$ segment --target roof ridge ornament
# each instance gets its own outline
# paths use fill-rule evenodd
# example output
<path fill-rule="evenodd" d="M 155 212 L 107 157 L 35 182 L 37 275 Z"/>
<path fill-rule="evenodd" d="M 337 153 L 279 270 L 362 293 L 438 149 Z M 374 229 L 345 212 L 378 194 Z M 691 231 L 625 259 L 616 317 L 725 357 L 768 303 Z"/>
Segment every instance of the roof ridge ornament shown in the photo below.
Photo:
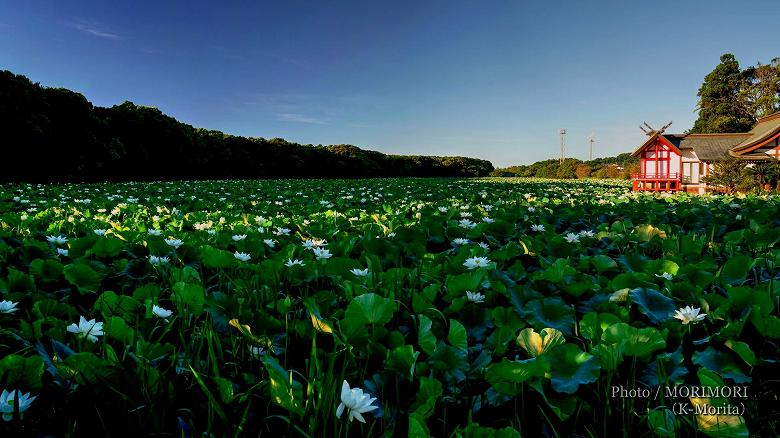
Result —
<path fill-rule="evenodd" d="M 651 136 L 656 134 L 660 134 L 664 133 L 667 128 L 672 125 L 673 121 L 671 121 L 659 129 L 657 130 L 655 129 L 650 125 L 646 122 L 643 122 L 644 127 L 640 125 L 639 127 L 646 135 Z M 646 127 L 647 129 L 644 128 Z"/>

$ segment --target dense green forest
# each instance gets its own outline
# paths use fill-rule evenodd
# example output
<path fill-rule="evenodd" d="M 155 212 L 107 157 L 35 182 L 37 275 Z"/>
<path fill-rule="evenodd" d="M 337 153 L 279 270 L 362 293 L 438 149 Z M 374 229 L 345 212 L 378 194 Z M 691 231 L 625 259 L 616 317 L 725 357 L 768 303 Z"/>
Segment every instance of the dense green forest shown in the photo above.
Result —
<path fill-rule="evenodd" d="M 461 157 L 400 156 L 365 150 L 351 145 L 303 145 L 279 139 L 248 138 L 190 126 L 162 113 L 159 109 L 126 102 L 109 108 L 94 106 L 81 94 L 63 88 L 48 88 L 8 71 L 0 71 L 0 127 L 2 131 L 2 155 L 5 165 L 0 173 L 0 181 L 34 181 L 43 182 L 121 180 L 246 178 L 317 178 L 486 176 L 494 169 L 490 161 Z"/>
<path fill-rule="evenodd" d="M 571 179 L 592 177 L 597 178 L 630 178 L 630 173 L 638 171 L 639 160 L 627 152 L 614 157 L 607 157 L 584 161 L 572 158 L 568 158 L 561 162 L 557 159 L 552 159 L 541 161 L 528 165 L 519 165 L 495 169 L 490 175 L 495 176 L 510 176 Z"/>

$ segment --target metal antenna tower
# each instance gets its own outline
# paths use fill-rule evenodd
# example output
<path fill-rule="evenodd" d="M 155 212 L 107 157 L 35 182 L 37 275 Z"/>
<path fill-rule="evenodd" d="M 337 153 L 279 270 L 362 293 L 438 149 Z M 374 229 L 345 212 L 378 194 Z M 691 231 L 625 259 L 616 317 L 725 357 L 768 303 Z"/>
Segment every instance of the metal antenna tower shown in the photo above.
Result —
<path fill-rule="evenodd" d="M 560 148 L 560 161 L 561 165 L 564 162 L 565 158 L 565 140 L 566 130 L 565 128 L 561 128 L 559 132 L 560 132 L 560 141 L 561 139 Z"/>
<path fill-rule="evenodd" d="M 589 161 L 593 160 L 593 144 L 596 140 L 595 139 L 595 135 L 594 133 L 590 133 L 592 134 L 588 137 L 589 149 Z"/>

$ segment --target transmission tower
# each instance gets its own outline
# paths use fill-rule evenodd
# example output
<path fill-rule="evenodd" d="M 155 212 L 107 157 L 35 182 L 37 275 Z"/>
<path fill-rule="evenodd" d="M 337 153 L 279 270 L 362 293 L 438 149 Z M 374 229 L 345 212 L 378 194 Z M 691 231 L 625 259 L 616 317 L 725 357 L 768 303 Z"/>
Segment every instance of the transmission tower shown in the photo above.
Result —
<path fill-rule="evenodd" d="M 559 132 L 560 132 L 560 161 L 561 165 L 564 162 L 565 158 L 565 140 L 566 130 L 565 128 L 561 128 Z"/>
<path fill-rule="evenodd" d="M 592 134 L 588 137 L 589 149 L 589 161 L 593 160 L 593 144 L 596 140 L 595 139 L 595 135 L 594 133 L 590 133 Z"/>

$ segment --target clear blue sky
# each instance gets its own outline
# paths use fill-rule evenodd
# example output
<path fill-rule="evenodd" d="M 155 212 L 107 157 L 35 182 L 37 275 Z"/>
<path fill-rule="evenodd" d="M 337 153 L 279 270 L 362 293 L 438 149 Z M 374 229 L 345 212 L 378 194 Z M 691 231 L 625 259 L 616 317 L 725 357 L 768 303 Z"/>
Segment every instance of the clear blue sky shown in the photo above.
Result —
<path fill-rule="evenodd" d="M 558 128 L 567 127 L 569 156 L 587 157 L 587 135 L 596 132 L 596 157 L 629 151 L 645 137 L 637 127 L 644 120 L 655 126 L 674 120 L 671 131 L 683 131 L 693 125 L 697 89 L 724 52 L 733 52 L 743 67 L 780 56 L 780 37 L 777 33 L 780 1 L 677 0 L 673 1 L 327 1 L 80 1 L 0 0 L 0 68 L 20 73 L 43 85 L 65 87 L 82 93 L 96 105 L 111 106 L 125 100 L 156 107 L 186 123 L 244 136 L 279 137 L 303 143 L 324 144 L 348 143 L 388 153 L 474 156 L 491 160 L 497 166 L 526 163 L 558 155 Z"/>

